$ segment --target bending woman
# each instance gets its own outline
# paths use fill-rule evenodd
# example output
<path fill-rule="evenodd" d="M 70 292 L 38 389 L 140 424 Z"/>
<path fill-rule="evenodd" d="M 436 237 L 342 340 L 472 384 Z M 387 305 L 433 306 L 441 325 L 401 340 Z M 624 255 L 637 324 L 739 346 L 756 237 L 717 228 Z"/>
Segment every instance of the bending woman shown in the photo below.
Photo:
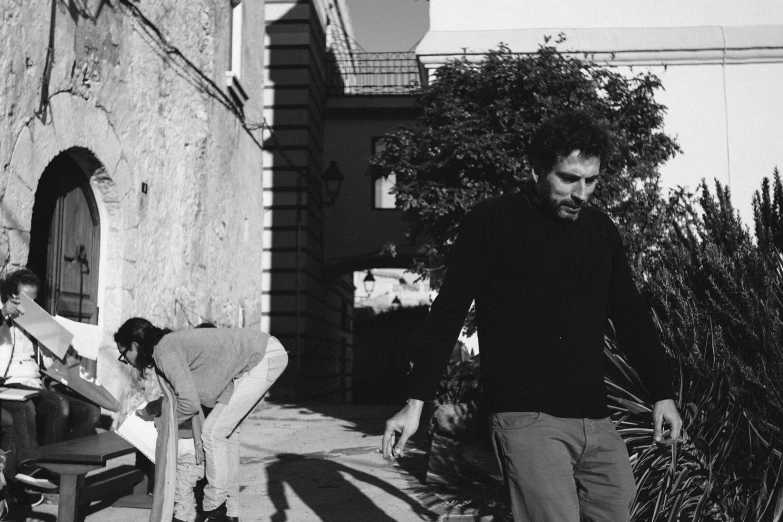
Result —
<path fill-rule="evenodd" d="M 172 402 L 176 412 L 174 430 L 166 430 L 176 438 L 176 423 L 199 416 L 202 405 L 212 409 L 200 431 L 205 455 L 207 484 L 203 497 L 204 520 L 226 520 L 226 500 L 232 491 L 236 491 L 239 467 L 239 427 L 287 366 L 289 356 L 277 339 L 261 331 L 248 329 L 196 329 L 174 332 L 158 328 L 144 318 L 132 318 L 125 322 L 114 336 L 122 361 L 132 365 L 142 374 L 148 368 L 155 368 L 163 389 L 170 387 Z M 194 438 L 198 448 L 197 428 L 194 421 Z M 161 437 L 159 429 L 158 452 L 160 453 Z"/>

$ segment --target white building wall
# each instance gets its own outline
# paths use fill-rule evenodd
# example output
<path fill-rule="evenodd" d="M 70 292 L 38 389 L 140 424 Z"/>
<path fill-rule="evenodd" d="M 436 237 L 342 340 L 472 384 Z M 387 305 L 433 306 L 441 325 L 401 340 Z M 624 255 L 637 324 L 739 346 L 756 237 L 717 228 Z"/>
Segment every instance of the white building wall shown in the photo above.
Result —
<path fill-rule="evenodd" d="M 664 187 L 683 185 L 694 191 L 702 179 L 717 179 L 731 187 L 733 201 L 747 226 L 752 226 L 752 193 L 759 188 L 763 177 L 771 175 L 775 166 L 783 166 L 783 104 L 779 93 L 783 78 L 783 0 L 761 0 L 741 3 L 728 0 L 677 2 L 670 0 L 652 2 L 605 0 L 586 2 L 567 0 L 534 3 L 515 0 L 430 0 L 431 28 L 416 50 L 425 73 L 430 75 L 441 64 L 460 55 L 479 61 L 485 52 L 504 41 L 514 52 L 531 53 L 543 42 L 543 36 L 564 32 L 568 40 L 560 47 L 565 51 L 590 52 L 596 61 L 627 69 L 628 73 L 650 69 L 662 79 L 664 88 L 656 98 L 668 107 L 664 129 L 676 138 L 684 151 L 661 168 Z"/>
<path fill-rule="evenodd" d="M 774 25 L 783 24 L 783 3 L 779 0 L 752 0 L 741 2 L 734 0 L 589 0 L 550 0 L 545 2 L 525 0 L 430 0 L 430 31 L 467 31 L 557 27 L 566 28 L 659 27 Z"/>
<path fill-rule="evenodd" d="M 713 187 L 712 179 L 716 178 L 731 187 L 733 202 L 740 212 L 744 223 L 752 226 L 752 195 L 760 186 L 763 177 L 770 177 L 775 166 L 783 167 L 783 108 L 778 87 L 783 81 L 783 63 L 769 64 L 750 64 L 725 66 L 725 92 L 724 89 L 724 67 L 719 65 L 671 67 L 665 70 L 661 67 L 651 69 L 662 79 L 665 89 L 656 97 L 668 107 L 666 130 L 677 138 L 684 151 L 662 168 L 662 179 L 664 186 L 684 185 L 693 188 L 705 177 Z"/>

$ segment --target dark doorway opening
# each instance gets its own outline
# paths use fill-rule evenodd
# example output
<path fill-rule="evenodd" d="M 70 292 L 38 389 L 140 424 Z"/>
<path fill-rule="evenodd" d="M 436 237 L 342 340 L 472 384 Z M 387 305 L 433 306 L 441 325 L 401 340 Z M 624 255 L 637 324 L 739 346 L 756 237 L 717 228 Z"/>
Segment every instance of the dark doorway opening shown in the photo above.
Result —
<path fill-rule="evenodd" d="M 367 307 L 355 317 L 354 324 L 353 376 L 353 402 L 359 404 L 403 404 L 407 399 L 406 382 L 414 352 L 419 347 L 420 339 L 429 309 L 427 305 L 386 311 L 376 315 Z"/>
<path fill-rule="evenodd" d="M 28 265 L 43 281 L 39 302 L 52 315 L 56 314 L 75 321 L 98 324 L 98 308 L 97 304 L 100 237 L 100 225 L 97 205 L 89 181 L 89 175 L 67 150 L 56 156 L 43 172 L 37 188 L 33 210 Z"/>

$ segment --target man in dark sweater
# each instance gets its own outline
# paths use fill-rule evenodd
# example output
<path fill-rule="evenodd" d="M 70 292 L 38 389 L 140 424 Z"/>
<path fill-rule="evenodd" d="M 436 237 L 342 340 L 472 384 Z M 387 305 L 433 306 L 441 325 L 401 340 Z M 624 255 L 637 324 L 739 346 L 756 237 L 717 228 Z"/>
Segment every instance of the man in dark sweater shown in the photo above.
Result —
<path fill-rule="evenodd" d="M 610 135 L 587 114 L 573 111 L 542 123 L 531 143 L 532 182 L 521 191 L 479 203 L 463 220 L 440 291 L 429 312 L 421 346 L 411 371 L 408 404 L 387 422 L 382 448 L 385 459 L 394 459 L 401 454 L 407 440 L 418 428 L 423 402 L 432 399 L 471 304 L 475 300 L 480 344 L 484 398 L 491 415 L 493 445 L 511 496 L 514 521 L 551 522 L 603 521 L 620 522 L 629 520 L 629 507 L 634 497 L 635 485 L 626 447 L 608 417 L 603 350 L 606 321 L 611 318 L 621 347 L 653 396 L 654 438 L 661 444 L 678 440 L 682 423 L 674 402 L 669 372 L 652 318 L 633 281 L 619 233 L 607 214 L 585 205 L 595 189 L 610 148 Z"/>

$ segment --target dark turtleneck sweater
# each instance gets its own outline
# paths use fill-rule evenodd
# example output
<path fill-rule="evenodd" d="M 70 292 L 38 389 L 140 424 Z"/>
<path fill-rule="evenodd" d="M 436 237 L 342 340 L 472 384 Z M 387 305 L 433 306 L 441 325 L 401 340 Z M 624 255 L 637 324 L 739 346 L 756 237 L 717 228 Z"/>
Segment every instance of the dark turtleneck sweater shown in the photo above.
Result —
<path fill-rule="evenodd" d="M 604 370 L 604 337 L 607 318 L 611 319 L 617 333 L 618 344 L 656 401 L 674 397 L 670 375 L 652 318 L 633 281 L 619 232 L 608 216 L 595 208 L 584 208 L 575 222 L 564 222 L 548 214 L 530 190 L 482 201 L 463 220 L 439 294 L 432 305 L 410 377 L 409 397 L 421 400 L 432 400 L 470 306 L 475 299 L 481 358 L 481 376 L 486 404 L 491 412 L 538 411 L 564 418 L 602 418 L 608 416 Z"/>

